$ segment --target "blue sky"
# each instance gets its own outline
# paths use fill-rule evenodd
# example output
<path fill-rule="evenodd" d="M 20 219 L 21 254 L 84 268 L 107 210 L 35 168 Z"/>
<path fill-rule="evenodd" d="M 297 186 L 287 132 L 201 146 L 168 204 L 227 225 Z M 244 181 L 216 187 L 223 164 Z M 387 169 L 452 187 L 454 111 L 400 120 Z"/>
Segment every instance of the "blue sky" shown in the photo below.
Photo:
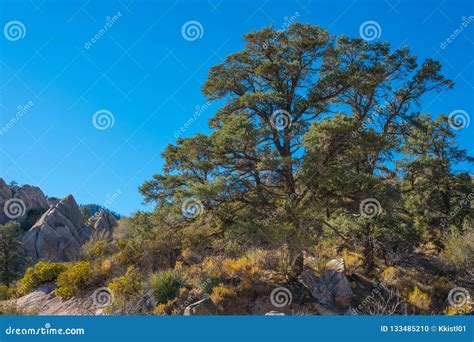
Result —
<path fill-rule="evenodd" d="M 440 61 L 445 75 L 457 83 L 453 90 L 434 96 L 427 96 L 421 110 L 435 115 L 461 109 L 471 116 L 474 112 L 473 96 L 474 78 L 474 33 L 473 3 L 469 1 L 308 1 L 206 1 L 99 1 L 1 0 L 0 20 L 4 30 L 0 43 L 0 176 L 8 182 L 13 181 L 40 186 L 47 195 L 62 197 L 71 192 L 80 203 L 99 203 L 126 216 L 139 209 L 147 209 L 138 190 L 139 185 L 161 170 L 163 163 L 160 154 L 166 145 L 175 141 L 175 133 L 199 109 L 198 120 L 185 130 L 183 137 L 207 130 L 207 120 L 218 108 L 217 104 L 206 105 L 201 89 L 209 68 L 243 47 L 243 34 L 272 24 L 278 29 L 298 12 L 298 21 L 312 23 L 328 28 L 333 33 L 359 37 L 359 28 L 365 21 L 376 21 L 380 27 L 380 40 L 390 41 L 395 48 L 407 43 L 420 60 L 431 57 Z M 113 126 L 102 130 L 95 128 L 92 118 L 98 110 L 108 110 L 113 116 Z M 197 21 L 203 27 L 197 40 L 183 39 L 182 26 L 189 21 Z M 474 127 L 473 123 L 457 133 L 462 147 L 472 152 L 474 145 L 471 137 Z M 5 26 L 12 21 L 22 22 L 20 38 L 7 32 Z M 464 19 L 467 24 L 443 49 L 441 44 L 461 26 Z M 97 34 L 99 38 L 93 44 L 90 39 Z M 98 33 L 109 22 L 106 32 Z"/>

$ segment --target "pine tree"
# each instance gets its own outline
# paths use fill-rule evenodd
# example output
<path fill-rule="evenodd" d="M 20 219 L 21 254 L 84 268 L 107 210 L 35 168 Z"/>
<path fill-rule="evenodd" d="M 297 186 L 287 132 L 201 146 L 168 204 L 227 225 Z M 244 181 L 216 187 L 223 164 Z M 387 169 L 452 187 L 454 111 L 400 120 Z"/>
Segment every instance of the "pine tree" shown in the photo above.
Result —
<path fill-rule="evenodd" d="M 8 285 L 18 276 L 19 270 L 27 259 L 22 244 L 19 239 L 21 232 L 20 225 L 16 222 L 10 221 L 0 226 L 0 278 L 3 284 Z"/>

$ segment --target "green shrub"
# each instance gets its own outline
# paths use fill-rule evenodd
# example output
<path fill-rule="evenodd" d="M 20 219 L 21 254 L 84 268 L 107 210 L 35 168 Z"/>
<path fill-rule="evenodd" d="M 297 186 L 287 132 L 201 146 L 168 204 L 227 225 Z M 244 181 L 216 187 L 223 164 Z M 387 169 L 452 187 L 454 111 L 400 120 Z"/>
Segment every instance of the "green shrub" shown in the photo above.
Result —
<path fill-rule="evenodd" d="M 89 243 L 84 246 L 85 252 L 88 258 L 92 260 L 102 259 L 107 256 L 111 254 L 113 251 L 113 249 L 109 243 L 105 240 L 101 239 L 93 243 Z"/>
<path fill-rule="evenodd" d="M 60 273 L 64 272 L 66 270 L 66 266 L 60 263 L 39 261 L 34 267 L 28 268 L 23 277 L 19 282 L 16 292 L 17 292 L 17 295 L 22 296 L 30 293 L 33 289 L 45 284 L 52 283 L 56 280 Z"/>
<path fill-rule="evenodd" d="M 80 261 L 69 266 L 63 273 L 59 274 L 56 282 L 58 286 L 55 291 L 56 295 L 63 298 L 69 298 L 81 292 L 81 290 L 87 289 L 89 287 L 93 284 L 95 280 L 95 276 L 90 262 L 86 261 Z"/>
<path fill-rule="evenodd" d="M 168 302 L 168 300 L 174 299 L 178 295 L 179 289 L 183 284 L 184 280 L 182 275 L 179 271 L 173 270 L 169 270 L 165 271 L 161 271 L 151 276 L 151 286 L 153 293 L 153 295 L 158 304 L 164 304 Z"/>
<path fill-rule="evenodd" d="M 9 299 L 15 295 L 15 289 L 13 288 L 11 288 L 3 284 L 0 284 L 0 300 L 5 300 Z"/>
<path fill-rule="evenodd" d="M 135 299 L 139 296 L 143 294 L 143 288 L 141 276 L 140 271 L 136 268 L 132 266 L 129 266 L 124 276 L 114 278 L 107 287 L 113 292 L 114 299 L 119 306 L 124 306 L 128 302 Z"/>
<path fill-rule="evenodd" d="M 214 288 L 216 287 L 225 281 L 226 280 L 222 277 L 215 277 L 217 278 L 210 277 L 206 277 L 201 281 L 199 285 L 202 290 L 206 293 L 211 294 Z"/>

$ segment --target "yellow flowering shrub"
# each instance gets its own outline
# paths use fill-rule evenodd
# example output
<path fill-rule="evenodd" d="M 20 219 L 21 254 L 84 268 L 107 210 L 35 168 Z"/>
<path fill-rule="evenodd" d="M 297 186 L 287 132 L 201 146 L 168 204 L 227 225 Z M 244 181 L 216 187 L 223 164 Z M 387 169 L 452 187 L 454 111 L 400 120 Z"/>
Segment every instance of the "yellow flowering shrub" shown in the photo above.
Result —
<path fill-rule="evenodd" d="M 412 291 L 407 291 L 406 295 L 408 302 L 417 307 L 420 309 L 426 310 L 430 308 L 431 302 L 431 300 L 429 294 L 424 292 L 421 290 L 416 286 L 415 287 Z"/>
<path fill-rule="evenodd" d="M 108 287 L 113 293 L 114 299 L 119 306 L 123 306 L 127 302 L 135 299 L 139 296 L 142 295 L 144 290 L 142 282 L 141 275 L 140 271 L 136 268 L 132 266 L 129 266 L 125 274 L 122 276 L 114 278 L 109 284 Z"/>
<path fill-rule="evenodd" d="M 88 261 L 79 261 L 79 262 L 72 264 L 62 273 L 58 276 L 56 282 L 58 286 L 55 291 L 56 295 L 63 298 L 69 298 L 79 293 L 83 290 L 89 287 L 94 281 L 94 274 L 91 263 Z"/>
<path fill-rule="evenodd" d="M 398 269 L 394 266 L 390 266 L 386 268 L 383 271 L 381 275 L 383 282 L 388 283 L 392 283 L 396 280 Z"/>
<path fill-rule="evenodd" d="M 22 279 L 18 283 L 16 291 L 17 295 L 21 296 L 25 295 L 29 293 L 35 288 L 42 285 L 49 283 L 53 283 L 58 278 L 59 274 L 65 271 L 67 267 L 63 264 L 54 262 L 48 262 L 40 261 L 33 267 L 28 268 Z"/>
<path fill-rule="evenodd" d="M 230 299 L 234 297 L 236 297 L 237 293 L 235 289 L 236 288 L 231 287 L 233 286 L 221 284 L 213 288 L 210 298 L 216 305 L 221 305 L 225 303 L 225 301 Z"/>

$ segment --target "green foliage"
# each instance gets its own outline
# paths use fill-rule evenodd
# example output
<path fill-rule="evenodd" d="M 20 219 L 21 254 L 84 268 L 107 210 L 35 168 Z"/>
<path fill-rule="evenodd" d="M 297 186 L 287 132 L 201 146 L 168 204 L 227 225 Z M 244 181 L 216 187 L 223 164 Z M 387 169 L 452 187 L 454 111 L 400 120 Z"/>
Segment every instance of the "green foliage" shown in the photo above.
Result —
<path fill-rule="evenodd" d="M 22 233 L 20 226 L 17 222 L 11 221 L 0 226 L 0 279 L 1 283 L 8 285 L 15 279 L 18 277 L 20 268 L 26 263 L 27 259 L 22 244 L 19 239 Z"/>
<path fill-rule="evenodd" d="M 466 198 L 472 194 L 472 180 L 468 173 L 453 170 L 454 165 L 467 161 L 472 161 L 471 157 L 467 156 L 466 151 L 459 149 L 454 138 L 454 134 L 449 128 L 447 118 L 441 114 L 436 121 L 427 115 L 413 116 L 413 123 L 405 128 L 409 131 L 403 150 L 405 157 L 399 164 L 405 171 L 402 184 L 403 202 L 406 213 L 410 216 L 417 231 L 438 243 L 442 235 L 447 229 L 447 223 L 460 227 L 465 218 L 469 214 L 471 198 Z"/>
<path fill-rule="evenodd" d="M 93 245 L 87 250 L 87 254 L 90 258 L 95 259 L 101 258 L 109 254 L 110 250 L 111 249 L 109 244 L 105 241 L 104 240 L 100 240 Z"/>
<path fill-rule="evenodd" d="M 80 293 L 81 291 L 85 290 L 91 286 L 95 281 L 96 274 L 95 274 L 91 264 L 89 261 L 79 261 L 79 262 L 72 264 L 63 272 L 58 276 L 56 282 L 58 286 L 55 291 L 56 295 L 63 298 L 69 298 Z"/>
<path fill-rule="evenodd" d="M 179 236 L 173 226 L 166 221 L 166 216 L 161 212 L 150 214 L 139 212 L 131 218 L 129 223 L 130 235 L 128 239 L 119 242 L 120 250 L 116 257 L 122 263 L 126 265 L 132 265 L 151 272 L 161 269 L 173 267 L 181 249 L 181 241 Z"/>
<path fill-rule="evenodd" d="M 85 254 L 89 259 L 94 260 L 100 260 L 107 256 L 109 256 L 114 250 L 113 246 L 107 241 L 107 237 L 103 236 L 98 238 L 91 237 L 86 243 L 83 247 Z"/>
<path fill-rule="evenodd" d="M 205 277 L 201 282 L 199 286 L 205 293 L 210 294 L 211 294 L 213 289 L 220 284 L 226 279 L 224 279 L 221 277 Z"/>
<path fill-rule="evenodd" d="M 59 275 L 67 269 L 67 266 L 61 263 L 40 261 L 33 267 L 28 268 L 25 273 L 23 277 L 19 282 L 16 289 L 17 295 L 21 296 L 25 295 L 29 293 L 34 289 L 42 285 L 53 283 L 55 282 Z"/>
<path fill-rule="evenodd" d="M 139 296 L 143 294 L 143 288 L 140 270 L 132 266 L 129 266 L 126 272 L 123 276 L 114 278 L 107 287 L 113 292 L 114 299 L 119 306 L 125 306 L 128 302 L 136 300 Z"/>
<path fill-rule="evenodd" d="M 9 299 L 15 295 L 16 294 L 16 290 L 5 285 L 1 284 L 0 285 L 0 301 Z"/>
<path fill-rule="evenodd" d="M 410 112 L 412 107 L 419 104 L 424 94 L 451 88 L 454 84 L 440 73 L 441 65 L 431 59 L 418 63 L 407 47 L 392 49 L 388 43 L 378 42 L 372 43 L 344 36 L 334 37 L 326 30 L 313 25 L 295 23 L 281 33 L 270 27 L 244 35 L 245 47 L 210 69 L 203 90 L 208 99 L 225 101 L 210 120 L 211 134 L 179 139 L 164 150 L 165 165 L 162 172 L 143 184 L 140 189 L 146 200 L 158 204 L 155 213 L 131 219 L 145 221 L 161 214 L 161 221 L 151 225 L 147 233 L 161 231 L 163 222 L 185 243 L 192 242 L 194 248 L 203 250 L 210 245 L 221 252 L 237 255 L 236 246 L 241 246 L 240 250 L 257 246 L 288 246 L 290 265 L 302 249 L 314 243 L 325 231 L 364 247 L 367 271 L 374 268 L 374 257 L 385 243 L 396 249 L 409 248 L 415 241 L 401 245 L 407 235 L 412 237 L 421 235 L 411 217 L 412 207 L 402 202 L 410 195 L 403 192 L 400 180 L 406 176 L 415 152 L 430 156 L 428 134 L 420 136 L 417 132 L 440 126 L 442 120 L 435 124 Z M 358 206 L 367 198 L 376 198 L 385 212 L 371 220 L 361 217 Z M 201 203 L 201 216 L 183 219 L 182 207 L 190 197 Z M 454 163 L 465 159 L 465 153 L 452 150 L 446 157 Z M 442 141 L 449 134 L 440 128 L 436 132 L 436 140 Z M 345 232 L 333 224 L 341 216 L 344 220 Z M 432 177 L 432 188 L 443 183 L 441 178 Z M 443 169 L 454 178 L 451 165 Z M 446 144 L 440 148 L 449 152 Z"/>
<path fill-rule="evenodd" d="M 155 274 L 152 274 L 150 281 L 153 295 L 155 299 L 158 304 L 164 304 L 170 300 L 174 299 L 178 295 L 179 289 L 183 284 L 184 280 L 183 276 L 180 271 L 174 270 L 168 270 L 164 271 L 161 271 Z"/>
<path fill-rule="evenodd" d="M 95 215 L 100 211 L 104 211 L 111 214 L 112 215 L 118 220 L 120 219 L 120 215 L 117 213 L 97 204 L 87 204 L 83 205 L 80 205 L 81 212 L 82 212 L 85 219 L 87 219 Z"/>

